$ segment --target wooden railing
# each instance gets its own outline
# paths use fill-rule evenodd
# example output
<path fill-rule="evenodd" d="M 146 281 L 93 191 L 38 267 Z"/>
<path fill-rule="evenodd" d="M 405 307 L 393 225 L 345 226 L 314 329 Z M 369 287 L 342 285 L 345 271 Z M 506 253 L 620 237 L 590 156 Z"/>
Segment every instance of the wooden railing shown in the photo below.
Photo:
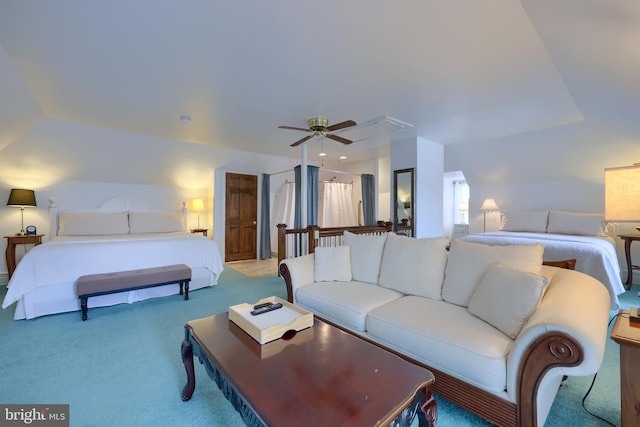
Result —
<path fill-rule="evenodd" d="M 296 257 L 313 253 L 318 246 L 323 247 L 338 246 L 342 244 L 342 238 L 344 230 L 357 234 L 371 234 L 373 235 L 386 233 L 392 230 L 392 223 L 379 221 L 377 226 L 363 226 L 322 228 L 311 226 L 306 228 L 292 229 L 287 229 L 287 224 L 278 224 L 278 264 L 284 259 Z"/>

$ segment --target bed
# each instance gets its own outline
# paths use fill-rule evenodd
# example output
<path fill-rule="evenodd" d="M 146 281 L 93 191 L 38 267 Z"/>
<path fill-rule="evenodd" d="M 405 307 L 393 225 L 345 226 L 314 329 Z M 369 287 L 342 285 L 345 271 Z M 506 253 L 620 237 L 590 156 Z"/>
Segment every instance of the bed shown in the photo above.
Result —
<path fill-rule="evenodd" d="M 543 243 L 544 247 L 544 261 L 555 261 L 567 259 L 576 259 L 575 269 L 596 278 L 606 286 L 610 297 L 611 310 L 619 309 L 618 295 L 626 291 L 622 282 L 619 259 L 616 247 L 616 224 L 605 224 L 602 214 L 587 214 L 553 210 L 530 212 L 502 212 L 500 230 L 468 235 L 462 238 L 466 241 L 495 245 Z"/>
<path fill-rule="evenodd" d="M 177 264 L 187 264 L 192 270 L 191 290 L 216 285 L 219 276 L 223 269 L 223 264 L 218 248 L 213 241 L 199 234 L 190 234 L 186 228 L 186 209 L 174 211 L 163 211 L 121 210 L 114 207 L 121 205 L 110 201 L 97 210 L 75 211 L 63 211 L 50 206 L 50 240 L 31 249 L 18 264 L 8 284 L 8 289 L 2 305 L 5 309 L 15 304 L 14 319 L 30 319 L 45 315 L 80 310 L 80 304 L 75 289 L 75 282 L 80 276 Z M 130 291 L 96 297 L 89 300 L 89 307 L 98 307 L 139 301 L 179 293 L 177 284 Z"/>

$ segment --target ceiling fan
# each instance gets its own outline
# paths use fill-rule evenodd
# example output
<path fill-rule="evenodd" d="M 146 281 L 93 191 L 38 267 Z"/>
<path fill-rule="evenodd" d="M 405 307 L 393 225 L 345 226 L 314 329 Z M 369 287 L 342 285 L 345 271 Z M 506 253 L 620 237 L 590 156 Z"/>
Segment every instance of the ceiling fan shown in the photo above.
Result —
<path fill-rule="evenodd" d="M 315 136 L 323 136 L 336 141 L 346 144 L 351 144 L 353 141 L 340 136 L 331 134 L 330 132 L 358 125 L 352 120 L 344 121 L 330 126 L 327 118 L 320 116 L 319 117 L 315 117 L 308 120 L 309 129 L 289 126 L 279 126 L 279 128 L 284 129 L 297 130 L 311 133 L 311 135 L 306 136 L 290 145 L 294 147 L 299 145 Z"/>

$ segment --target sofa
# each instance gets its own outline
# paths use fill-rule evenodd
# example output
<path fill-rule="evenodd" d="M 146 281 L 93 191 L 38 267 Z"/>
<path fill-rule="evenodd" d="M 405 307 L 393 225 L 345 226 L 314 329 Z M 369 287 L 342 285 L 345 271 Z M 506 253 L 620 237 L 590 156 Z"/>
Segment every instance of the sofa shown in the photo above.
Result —
<path fill-rule="evenodd" d="M 289 301 L 306 309 L 325 320 L 431 370 L 435 376 L 434 392 L 498 426 L 543 426 L 564 376 L 587 376 L 597 372 L 603 359 L 610 313 L 608 292 L 601 282 L 580 272 L 542 264 L 543 244 L 492 246 L 441 237 L 415 239 L 390 233 L 379 235 L 359 235 L 345 231 L 340 246 L 315 248 L 314 253 L 281 261 L 279 270 L 286 283 Z"/>

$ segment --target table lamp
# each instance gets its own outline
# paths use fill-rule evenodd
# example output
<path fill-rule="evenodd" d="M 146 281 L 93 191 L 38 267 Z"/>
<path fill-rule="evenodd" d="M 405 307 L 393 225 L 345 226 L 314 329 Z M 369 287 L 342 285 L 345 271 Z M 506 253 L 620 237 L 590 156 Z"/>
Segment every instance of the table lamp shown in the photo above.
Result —
<path fill-rule="evenodd" d="M 610 222 L 640 222 L 640 162 L 631 166 L 608 168 L 605 169 L 605 221 Z M 640 231 L 640 227 L 635 228 Z"/>
<path fill-rule="evenodd" d="M 25 236 L 24 221 L 24 211 L 25 207 L 37 207 L 34 190 L 24 189 L 11 189 L 8 201 L 7 202 L 7 206 L 19 207 L 21 211 L 21 229 L 18 235 Z"/>
<path fill-rule="evenodd" d="M 193 211 L 198 213 L 198 229 L 200 228 L 199 219 L 199 212 L 200 212 L 204 211 L 204 207 L 203 200 L 201 199 L 194 199 L 192 202 L 192 207 Z"/>
<path fill-rule="evenodd" d="M 481 211 L 483 211 L 483 232 L 487 231 L 486 230 L 486 213 L 490 211 L 500 210 L 494 199 L 490 198 L 484 200 L 480 208 Z"/>

